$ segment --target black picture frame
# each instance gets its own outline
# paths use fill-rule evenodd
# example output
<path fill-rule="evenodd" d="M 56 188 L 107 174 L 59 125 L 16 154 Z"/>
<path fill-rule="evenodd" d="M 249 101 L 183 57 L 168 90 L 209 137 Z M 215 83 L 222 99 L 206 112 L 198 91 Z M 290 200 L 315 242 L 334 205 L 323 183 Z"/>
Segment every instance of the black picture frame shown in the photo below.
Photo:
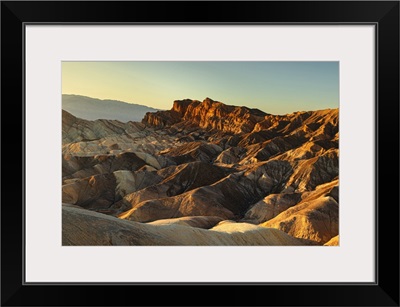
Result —
<path fill-rule="evenodd" d="M 1 1 L 1 201 L 1 306 L 214 306 L 399 306 L 399 1 L 180 1 Z M 25 181 L 24 176 L 24 146 L 25 142 L 24 119 L 24 25 L 29 23 L 58 24 L 80 23 L 87 24 L 116 23 L 215 24 L 274 24 L 372 24 L 376 26 L 376 182 L 376 282 L 367 284 L 337 283 L 317 284 L 210 283 L 88 284 L 25 284 L 23 273 L 24 263 L 23 214 Z"/>

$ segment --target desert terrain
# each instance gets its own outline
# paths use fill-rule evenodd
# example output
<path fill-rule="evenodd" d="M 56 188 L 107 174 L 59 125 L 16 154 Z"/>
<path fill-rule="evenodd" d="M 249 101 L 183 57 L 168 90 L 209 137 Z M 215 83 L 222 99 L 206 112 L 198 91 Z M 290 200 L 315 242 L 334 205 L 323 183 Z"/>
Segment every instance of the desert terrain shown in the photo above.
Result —
<path fill-rule="evenodd" d="M 339 109 L 330 109 L 296 112 L 284 115 L 276 115 L 243 106 L 236 106 L 206 98 L 202 101 L 189 99 L 172 101 L 170 110 L 146 112 L 141 121 L 123 121 L 107 119 L 90 120 L 77 117 L 62 109 L 62 245 L 255 245 L 278 245 L 337 246 L 339 242 Z"/>

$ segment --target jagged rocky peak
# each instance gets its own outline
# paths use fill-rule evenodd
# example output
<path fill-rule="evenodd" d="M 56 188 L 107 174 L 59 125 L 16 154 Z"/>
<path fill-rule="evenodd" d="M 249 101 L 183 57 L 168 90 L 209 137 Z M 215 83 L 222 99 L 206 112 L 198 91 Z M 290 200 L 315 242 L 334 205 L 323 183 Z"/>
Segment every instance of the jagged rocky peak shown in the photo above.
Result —
<path fill-rule="evenodd" d="M 175 100 L 171 110 L 152 113 L 147 113 L 142 122 L 148 126 L 160 128 L 172 126 L 178 123 L 183 123 L 189 126 L 197 126 L 204 129 L 213 130 L 217 130 L 234 133 L 247 133 L 252 131 L 257 123 L 263 120 L 267 114 L 257 109 L 251 109 L 246 107 L 229 105 L 219 102 L 207 97 L 201 102 L 197 100 L 186 99 L 182 100 Z"/>
<path fill-rule="evenodd" d="M 195 105 L 197 106 L 200 102 L 196 100 L 186 99 L 182 100 L 175 100 L 173 104 L 172 111 L 174 111 L 178 113 L 182 117 L 184 116 L 187 110 L 190 105 Z"/>
<path fill-rule="evenodd" d="M 173 109 L 167 111 L 147 112 L 142 120 L 142 123 L 146 126 L 158 128 L 162 128 L 170 126 L 179 122 L 183 119 L 179 113 Z"/>
<path fill-rule="evenodd" d="M 229 106 L 222 103 L 223 102 L 216 101 L 208 97 L 207 97 L 203 100 L 202 105 L 202 107 L 208 109 L 212 107 L 225 107 L 227 108 L 232 107 L 234 106 Z"/>
<path fill-rule="evenodd" d="M 195 109 L 208 110 L 214 107 L 215 109 L 218 105 L 220 107 L 224 106 L 227 108 L 231 106 L 226 106 L 222 103 L 214 100 L 208 97 L 201 101 L 203 102 L 197 100 L 187 99 L 180 100 L 176 100 L 173 102 L 173 106 L 171 110 L 176 112 L 180 114 L 182 118 L 186 118 L 187 119 L 193 116 L 193 112 Z"/>

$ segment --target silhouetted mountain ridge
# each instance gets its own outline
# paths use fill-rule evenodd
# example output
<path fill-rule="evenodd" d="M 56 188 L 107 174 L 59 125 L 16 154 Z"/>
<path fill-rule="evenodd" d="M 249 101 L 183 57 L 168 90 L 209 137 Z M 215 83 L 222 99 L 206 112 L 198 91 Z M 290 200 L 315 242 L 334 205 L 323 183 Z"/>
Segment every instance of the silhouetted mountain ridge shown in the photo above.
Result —
<path fill-rule="evenodd" d="M 147 112 L 155 112 L 157 109 L 138 104 L 129 103 L 117 100 L 92 98 L 87 96 L 68 94 L 62 94 L 62 109 L 67 111 L 77 117 L 88 120 L 104 119 L 113 120 L 118 120 L 122 122 L 127 122 L 131 121 L 140 122 L 146 113 Z"/>

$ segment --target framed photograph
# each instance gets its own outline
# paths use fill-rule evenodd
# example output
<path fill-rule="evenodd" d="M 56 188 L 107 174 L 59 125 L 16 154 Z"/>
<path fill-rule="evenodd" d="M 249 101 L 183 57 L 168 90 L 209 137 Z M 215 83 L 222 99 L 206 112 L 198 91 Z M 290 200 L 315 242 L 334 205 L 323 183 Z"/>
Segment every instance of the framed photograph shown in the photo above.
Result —
<path fill-rule="evenodd" d="M 3 1 L 1 5 L 2 103 L 1 305 L 6 306 L 351 306 L 399 306 L 399 1 L 253 1 L 158 1 L 42 1 Z M 144 290 L 157 291 L 157 295 L 144 295 Z"/>

